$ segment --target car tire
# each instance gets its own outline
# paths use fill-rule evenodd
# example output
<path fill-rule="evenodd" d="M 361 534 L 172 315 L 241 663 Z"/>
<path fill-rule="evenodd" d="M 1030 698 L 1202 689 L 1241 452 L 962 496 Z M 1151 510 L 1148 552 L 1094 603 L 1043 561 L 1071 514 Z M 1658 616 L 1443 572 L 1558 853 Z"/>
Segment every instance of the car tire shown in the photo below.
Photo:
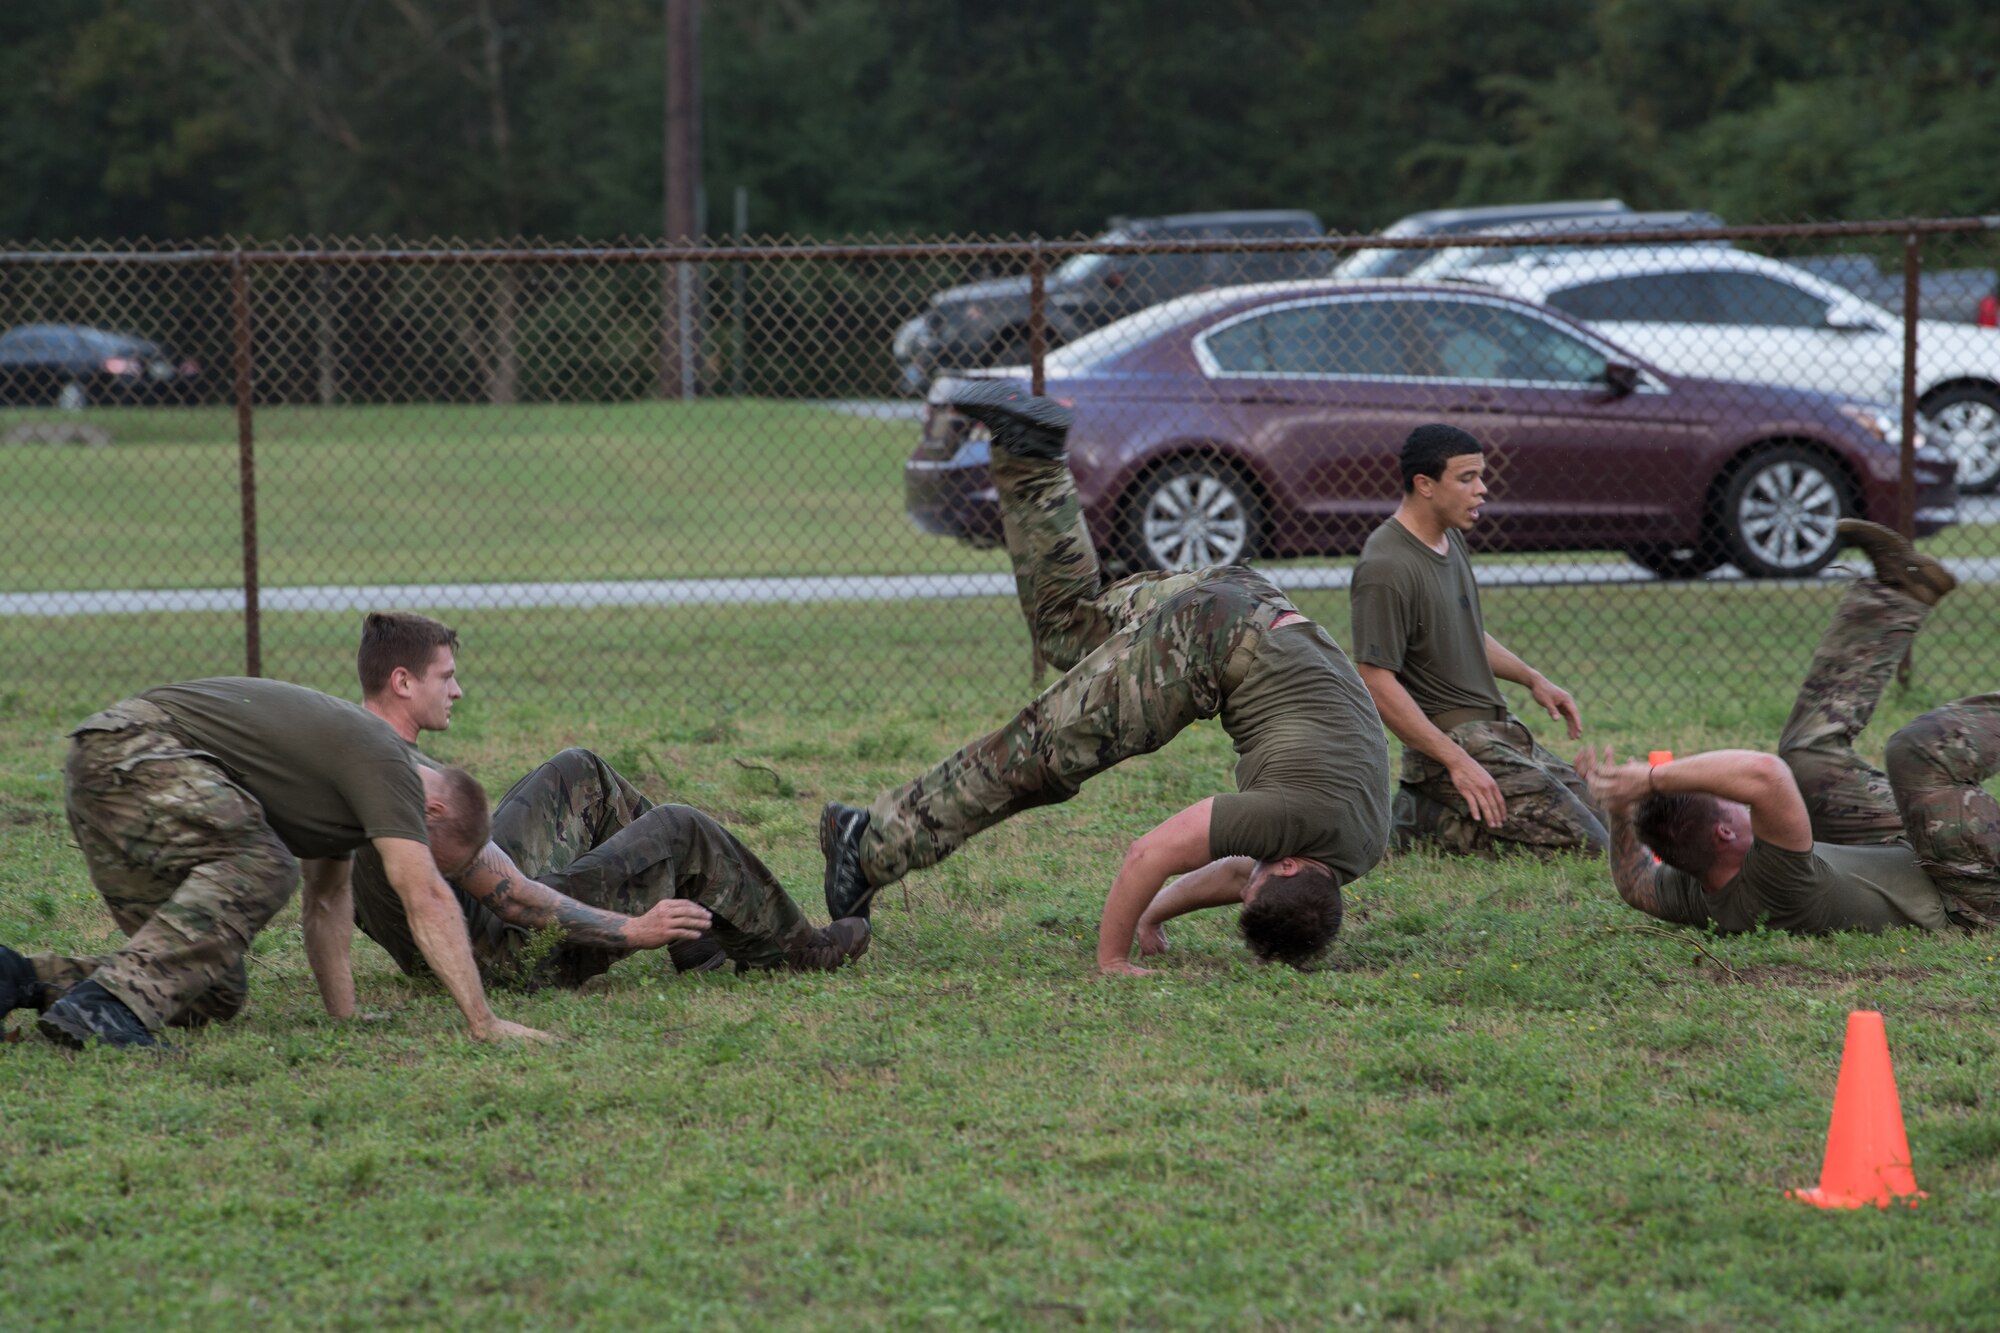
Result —
<path fill-rule="evenodd" d="M 1173 570 L 1242 563 L 1256 553 L 1265 515 L 1255 489 L 1237 468 L 1215 459 L 1181 458 L 1151 469 L 1134 487 L 1121 511 L 1125 516 L 1124 551 L 1132 569 Z"/>
<path fill-rule="evenodd" d="M 1728 558 L 1712 540 L 1705 539 L 1692 545 L 1677 545 L 1666 543 L 1640 545 L 1626 549 L 1627 556 L 1660 579 L 1668 581 L 1699 579 L 1723 563 Z"/>
<path fill-rule="evenodd" d="M 1958 460 L 1958 487 L 1962 494 L 1985 494 L 2000 487 L 2000 392 L 1991 386 L 1963 385 L 1942 390 L 1923 401 L 1922 409 L 1930 445 Z"/>
<path fill-rule="evenodd" d="M 1836 524 L 1849 513 L 1848 485 L 1837 464 L 1817 452 L 1794 445 L 1781 445 L 1754 453 L 1735 470 L 1724 490 L 1718 524 L 1731 561 L 1749 578 L 1795 578 L 1813 575 L 1831 561 L 1839 548 Z"/>

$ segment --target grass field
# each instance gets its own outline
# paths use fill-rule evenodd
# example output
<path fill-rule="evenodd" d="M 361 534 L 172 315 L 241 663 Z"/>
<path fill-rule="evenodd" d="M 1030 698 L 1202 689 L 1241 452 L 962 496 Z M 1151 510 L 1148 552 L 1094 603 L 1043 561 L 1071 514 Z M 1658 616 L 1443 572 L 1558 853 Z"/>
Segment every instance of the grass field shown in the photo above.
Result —
<path fill-rule="evenodd" d="M 690 405 L 643 403 L 492 408 L 442 405 L 261 409 L 256 413 L 260 579 L 268 586 L 380 583 L 535 581 L 1005 570 L 1005 555 L 920 533 L 903 514 L 902 463 L 915 443 L 917 426 L 766 400 L 718 400 Z M 243 577 L 236 420 L 229 410 L 98 409 L 89 418 L 113 434 L 110 448 L 0 447 L 1 590 L 230 587 Z M 1952 555 L 2000 555 L 2000 529 L 1985 524 L 1949 532 L 1938 549 Z"/>
<path fill-rule="evenodd" d="M 1599 864 L 1391 860 L 1358 884 L 1330 968 L 1307 975 L 1249 967 L 1225 913 L 1175 926 L 1164 976 L 1123 984 L 1091 977 L 1095 916 L 1126 841 L 1175 808 L 1230 784 L 1227 741 L 1208 723 L 1092 784 L 1078 800 L 1006 824 L 885 898 L 871 955 L 834 977 L 675 979 L 656 958 L 628 959 L 588 993 L 501 994 L 500 1011 L 565 1036 L 555 1049 L 485 1049 L 464 1041 L 450 1003 L 357 944 L 359 986 L 383 1021 L 341 1026 L 322 1019 L 291 909 L 255 943 L 250 1011 L 159 1058 L 0 1045 L 0 1328 L 202 1327 L 765 1328 L 1991 1328 L 2000 1255 L 2000 1039 L 1992 1022 L 1996 940 L 1961 936 L 1715 939 L 1653 927 L 1617 902 Z M 894 607 L 701 612 L 664 639 L 611 612 L 573 618 L 505 651 L 470 617 L 460 720 L 433 750 L 473 767 L 494 790 L 562 744 L 593 745 L 657 796 L 695 803 L 729 821 L 818 914 L 817 807 L 897 781 L 1000 716 L 1024 688 L 1025 648 L 1005 605 L 964 605 L 958 640 Z M 1632 750 L 1770 742 L 1811 636 L 1772 619 L 1769 594 L 1686 590 L 1642 607 L 1488 599 L 1496 629 L 1531 611 L 1562 647 L 1596 735 Z M 0 941 L 89 949 L 111 934 L 61 822 L 63 723 L 129 688 L 130 661 L 162 627 L 138 618 L 58 658 L 60 700 L 0 699 Z M 1848 1009 L 1885 1012 L 1924 1205 L 1914 1211 L 1825 1216 L 1782 1197 L 1816 1177 Z M 341 617 L 274 617 L 271 671 L 340 689 L 353 625 Z M 938 689 L 857 712 L 815 663 L 858 642 Z M 558 705 L 566 668 L 633 683 L 580 710 Z M 1769 625 L 1770 661 L 1718 663 L 1705 635 L 1748 636 Z M 1872 742 L 1942 695 L 1921 669 L 1916 690 L 1886 703 Z M 1936 631 L 1971 634 L 1991 603 L 1948 601 Z M 1593 708 L 1591 690 L 1640 669 L 1650 691 Z"/>

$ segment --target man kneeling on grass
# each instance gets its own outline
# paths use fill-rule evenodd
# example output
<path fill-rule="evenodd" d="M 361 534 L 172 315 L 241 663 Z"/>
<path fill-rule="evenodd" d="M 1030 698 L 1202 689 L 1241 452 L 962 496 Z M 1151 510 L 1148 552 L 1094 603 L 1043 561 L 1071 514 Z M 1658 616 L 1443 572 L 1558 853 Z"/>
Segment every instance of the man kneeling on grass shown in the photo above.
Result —
<path fill-rule="evenodd" d="M 1713 751 L 1655 767 L 1599 761 L 1587 749 L 1577 764 L 1610 812 L 1614 884 L 1627 904 L 1664 920 L 1740 932 L 1762 923 L 1800 935 L 1911 926 L 1987 928 L 2000 924 L 2000 805 L 1980 785 L 2000 767 L 2000 693 L 1966 698 L 1927 713 L 1893 734 L 1886 747 L 1886 775 L 1861 760 L 1852 750 L 1894 669 L 1933 605 L 1957 584 L 1950 573 L 1889 528 L 1846 519 L 1840 533 L 1870 554 L 1877 576 L 1852 585 L 1820 643 L 1781 737 L 1779 756 L 1740 750 Z M 1647 846 L 1666 864 L 1653 865 Z"/>
<path fill-rule="evenodd" d="M 1085 780 L 1127 758 L 1158 749 L 1196 719 L 1218 716 L 1236 745 L 1238 792 L 1206 797 L 1133 842 L 1105 899 L 1096 962 L 1104 974 L 1145 974 L 1129 960 L 1142 916 L 1159 904 L 1160 919 L 1196 908 L 1243 902 L 1242 930 L 1259 957 L 1301 965 L 1325 950 L 1341 923 L 1341 886 L 1372 869 L 1387 843 L 1389 768 L 1382 723 L 1354 668 L 1332 638 L 1259 573 L 1239 567 L 1139 574 L 1106 587 L 1065 458 L 1068 409 L 1003 381 L 987 381 L 962 390 L 951 405 L 992 430 L 991 472 L 1001 499 L 1005 535 L 1035 639 L 1047 660 L 1067 672 L 1013 720 L 863 809 L 829 803 L 820 822 L 828 911 L 835 918 L 865 913 L 875 893 L 911 870 L 942 860 L 975 834 L 1023 810 L 1069 800 Z"/>

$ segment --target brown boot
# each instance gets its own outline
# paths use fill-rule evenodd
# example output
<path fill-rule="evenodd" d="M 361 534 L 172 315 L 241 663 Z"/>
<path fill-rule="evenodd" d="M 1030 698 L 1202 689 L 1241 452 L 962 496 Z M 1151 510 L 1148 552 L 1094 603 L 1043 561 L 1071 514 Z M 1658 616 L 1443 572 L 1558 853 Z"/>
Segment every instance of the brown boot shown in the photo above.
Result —
<path fill-rule="evenodd" d="M 1836 526 L 1836 533 L 1843 542 L 1857 547 L 1870 558 L 1878 580 L 1924 604 L 1933 606 L 1957 586 L 1958 580 L 1941 562 L 1916 550 L 1910 540 L 1887 526 L 1859 519 L 1841 519 Z"/>
<path fill-rule="evenodd" d="M 871 936 L 868 920 L 858 917 L 836 919 L 828 927 L 805 930 L 785 942 L 786 963 L 792 969 L 798 971 L 832 971 L 867 952 Z"/>

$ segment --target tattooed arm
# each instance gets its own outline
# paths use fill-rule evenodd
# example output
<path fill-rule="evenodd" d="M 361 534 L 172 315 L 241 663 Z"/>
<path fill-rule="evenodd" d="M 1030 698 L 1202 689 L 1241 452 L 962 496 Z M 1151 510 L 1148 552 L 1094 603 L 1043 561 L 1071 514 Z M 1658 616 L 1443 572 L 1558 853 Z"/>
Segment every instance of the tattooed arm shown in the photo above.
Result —
<path fill-rule="evenodd" d="M 1662 919 L 1676 919 L 1663 914 L 1660 907 L 1656 874 L 1658 868 L 1651 853 L 1639 838 L 1630 808 L 1608 813 L 1611 840 L 1608 854 L 1614 884 L 1621 898 L 1633 908 Z"/>
<path fill-rule="evenodd" d="M 630 916 L 582 903 L 525 875 L 506 852 L 490 841 L 454 883 L 508 923 L 537 931 L 553 926 L 561 929 L 567 942 L 599 948 L 628 951 L 655 949 L 675 941 L 695 939 L 710 923 L 710 913 L 696 902 L 683 899 L 664 899 L 640 916 Z"/>

